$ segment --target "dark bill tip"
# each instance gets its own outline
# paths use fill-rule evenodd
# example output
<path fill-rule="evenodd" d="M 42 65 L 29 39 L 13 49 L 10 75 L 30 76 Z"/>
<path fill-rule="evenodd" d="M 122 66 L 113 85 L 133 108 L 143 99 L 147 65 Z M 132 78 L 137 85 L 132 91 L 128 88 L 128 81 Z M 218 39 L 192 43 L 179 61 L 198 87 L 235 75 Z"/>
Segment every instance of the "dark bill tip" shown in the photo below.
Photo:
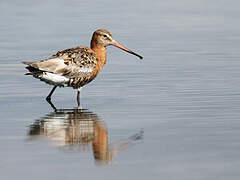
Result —
<path fill-rule="evenodd" d="M 132 51 L 129 51 L 129 53 L 134 55 L 140 58 L 141 59 L 143 59 L 143 57 L 136 53 Z"/>
<path fill-rule="evenodd" d="M 143 57 L 136 53 L 124 47 L 114 40 L 111 42 L 111 46 L 112 45 L 121 49 L 125 51 L 138 57 L 141 59 L 143 59 Z"/>

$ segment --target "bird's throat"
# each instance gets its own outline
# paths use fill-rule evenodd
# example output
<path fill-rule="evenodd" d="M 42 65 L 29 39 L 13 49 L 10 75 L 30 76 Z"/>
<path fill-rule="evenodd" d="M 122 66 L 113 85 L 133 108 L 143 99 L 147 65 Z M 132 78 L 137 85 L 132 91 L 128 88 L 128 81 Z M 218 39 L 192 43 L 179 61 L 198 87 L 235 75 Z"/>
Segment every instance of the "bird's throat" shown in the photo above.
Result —
<path fill-rule="evenodd" d="M 102 46 L 103 45 L 96 44 L 93 42 L 91 42 L 91 48 L 95 53 L 96 55 L 99 60 L 98 65 L 100 69 L 99 70 L 103 67 L 106 62 L 106 54 L 107 52 L 106 47 Z"/>

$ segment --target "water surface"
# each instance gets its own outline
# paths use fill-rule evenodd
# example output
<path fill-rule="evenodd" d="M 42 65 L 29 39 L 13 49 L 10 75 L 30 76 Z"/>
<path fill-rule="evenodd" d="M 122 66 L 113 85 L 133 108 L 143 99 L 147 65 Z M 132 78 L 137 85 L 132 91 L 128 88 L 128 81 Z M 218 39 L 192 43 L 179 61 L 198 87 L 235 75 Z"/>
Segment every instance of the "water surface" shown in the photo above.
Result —
<path fill-rule="evenodd" d="M 26 1 L 0 1 L 0 112 L 1 116 L 0 137 L 0 179 L 74 179 L 84 178 L 91 179 L 190 179 L 238 179 L 240 175 L 238 168 L 240 164 L 239 120 L 240 116 L 240 57 L 239 48 L 240 44 L 239 5 L 238 1 L 202 1 L 178 0 L 164 1 L 116 1 L 104 0 L 100 2 L 88 1 Z M 81 102 L 83 110 L 76 110 L 76 92 L 70 88 L 58 88 L 52 98 L 53 103 L 61 111 L 55 112 L 44 99 L 52 88 L 33 78 L 23 75 L 26 71 L 20 61 L 41 60 L 62 49 L 83 45 L 88 46 L 92 32 L 99 28 L 105 28 L 111 31 L 116 40 L 145 57 L 143 61 L 114 47 L 109 47 L 107 63 L 97 78 L 83 89 Z"/>

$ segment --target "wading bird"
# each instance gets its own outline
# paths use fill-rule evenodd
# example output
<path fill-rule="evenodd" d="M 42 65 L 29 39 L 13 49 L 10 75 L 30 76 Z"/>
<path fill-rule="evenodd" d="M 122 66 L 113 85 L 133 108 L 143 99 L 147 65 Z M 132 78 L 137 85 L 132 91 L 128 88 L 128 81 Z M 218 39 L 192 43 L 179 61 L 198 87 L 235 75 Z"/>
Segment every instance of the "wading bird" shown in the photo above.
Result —
<path fill-rule="evenodd" d="M 78 108 L 80 105 L 80 91 L 82 87 L 93 80 L 98 74 L 106 62 L 106 46 L 112 45 L 117 47 L 142 59 L 143 57 L 128 49 L 124 47 L 114 40 L 110 32 L 103 29 L 99 29 L 94 32 L 91 41 L 91 48 L 78 46 L 80 47 L 71 48 L 59 51 L 55 54 L 48 58 L 44 60 L 36 62 L 22 62 L 27 65 L 26 69 L 30 71 L 25 75 L 31 75 L 36 78 L 46 83 L 54 86 L 53 88 L 47 97 L 46 100 L 54 107 L 51 102 L 51 97 L 53 93 L 57 87 L 72 87 L 77 90 L 77 98 Z"/>

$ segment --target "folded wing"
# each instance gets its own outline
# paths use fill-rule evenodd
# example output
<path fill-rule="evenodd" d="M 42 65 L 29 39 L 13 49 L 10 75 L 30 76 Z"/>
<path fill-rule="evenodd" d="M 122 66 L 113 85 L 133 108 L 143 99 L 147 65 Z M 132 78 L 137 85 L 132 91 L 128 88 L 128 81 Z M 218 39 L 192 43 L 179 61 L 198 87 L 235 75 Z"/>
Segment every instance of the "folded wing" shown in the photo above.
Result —
<path fill-rule="evenodd" d="M 29 66 L 25 67 L 30 71 L 26 75 L 33 75 L 34 77 L 46 82 L 46 83 L 54 85 L 64 86 L 68 85 L 70 81 L 72 82 L 76 82 L 74 86 L 78 86 L 77 83 L 79 83 L 82 87 L 83 83 L 78 82 L 82 80 L 87 84 L 91 79 L 92 74 L 96 65 L 97 59 L 94 53 L 90 52 L 89 53 L 89 49 L 77 47 L 77 48 L 68 49 L 66 50 L 60 51 L 56 54 L 52 56 L 48 59 L 37 62 L 22 62 Z"/>

